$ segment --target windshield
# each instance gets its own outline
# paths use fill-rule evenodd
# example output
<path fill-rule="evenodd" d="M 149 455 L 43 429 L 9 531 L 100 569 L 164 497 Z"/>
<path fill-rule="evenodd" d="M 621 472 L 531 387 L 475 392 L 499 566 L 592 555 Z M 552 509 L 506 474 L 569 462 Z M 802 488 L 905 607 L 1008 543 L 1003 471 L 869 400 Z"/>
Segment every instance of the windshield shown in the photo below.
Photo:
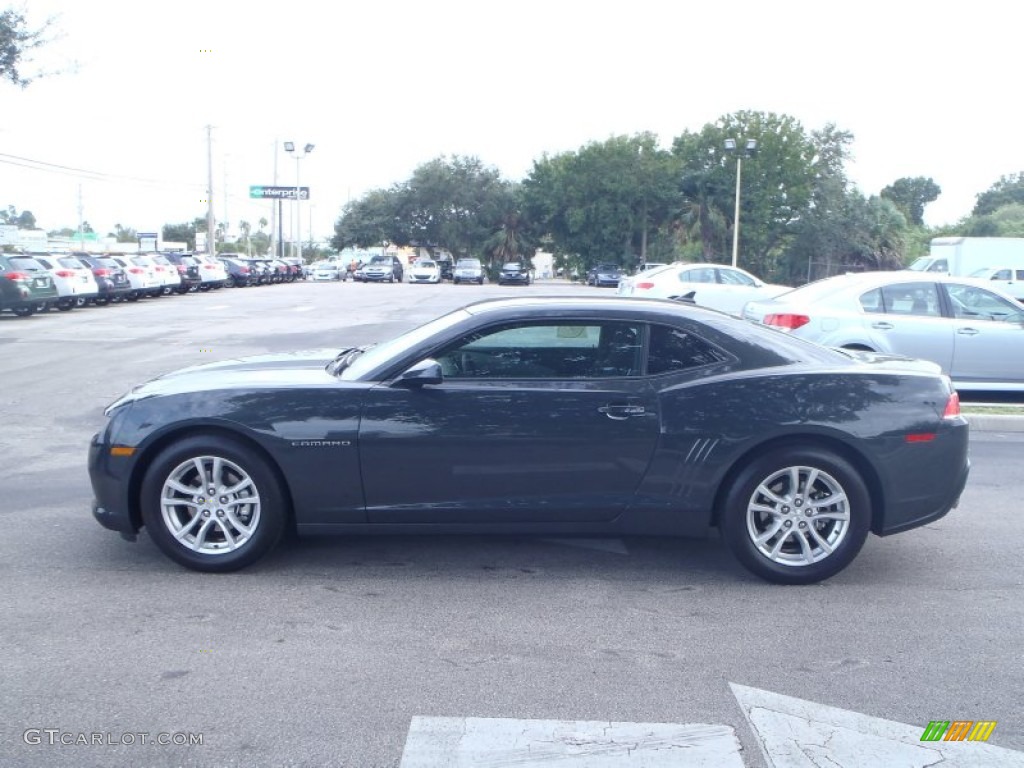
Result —
<path fill-rule="evenodd" d="M 12 256 L 11 261 L 17 268 L 32 271 L 45 271 L 45 269 L 39 262 L 32 258 L 26 257 Z"/>
<path fill-rule="evenodd" d="M 372 347 L 353 359 L 339 374 L 342 380 L 357 380 L 386 364 L 391 359 L 397 357 L 421 344 L 436 334 L 440 333 L 470 317 L 469 313 L 462 308 L 425 324 L 393 339 Z"/>
<path fill-rule="evenodd" d="M 421 260 L 416 263 L 416 268 L 435 268 L 436 266 L 435 262 L 425 260 Z"/>
<path fill-rule="evenodd" d="M 480 261 L 476 259 L 460 259 L 455 266 L 465 268 L 474 268 L 480 266 Z"/>

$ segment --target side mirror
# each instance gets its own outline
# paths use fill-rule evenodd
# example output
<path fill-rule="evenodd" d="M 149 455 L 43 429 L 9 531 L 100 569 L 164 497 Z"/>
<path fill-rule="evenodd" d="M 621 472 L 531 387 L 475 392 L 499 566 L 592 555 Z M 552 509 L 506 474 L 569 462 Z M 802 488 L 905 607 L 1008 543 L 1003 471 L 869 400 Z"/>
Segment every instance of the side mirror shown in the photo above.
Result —
<path fill-rule="evenodd" d="M 419 388 L 425 385 L 436 385 L 442 383 L 444 378 L 441 364 L 433 359 L 427 358 L 416 363 L 401 373 L 394 382 L 394 386 L 409 388 Z"/>

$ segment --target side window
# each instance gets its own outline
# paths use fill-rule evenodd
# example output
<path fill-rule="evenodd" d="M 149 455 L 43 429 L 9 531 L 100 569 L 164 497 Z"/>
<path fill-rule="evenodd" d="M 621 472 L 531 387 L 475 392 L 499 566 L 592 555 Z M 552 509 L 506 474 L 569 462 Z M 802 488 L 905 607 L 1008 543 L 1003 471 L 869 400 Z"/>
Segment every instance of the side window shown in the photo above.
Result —
<path fill-rule="evenodd" d="M 907 283 L 885 286 L 881 288 L 885 312 L 889 314 L 940 317 L 941 313 L 936 285 L 932 283 L 919 283 Z"/>
<path fill-rule="evenodd" d="M 1012 280 L 1012 274 L 1010 269 L 1002 269 L 997 271 L 992 275 L 991 280 Z"/>
<path fill-rule="evenodd" d="M 504 325 L 462 339 L 435 355 L 448 379 L 577 379 L 639 376 L 642 341 L 639 323 L 620 322 L 568 321 L 560 324 L 542 323 Z"/>
<path fill-rule="evenodd" d="M 860 296 L 860 303 L 864 311 L 870 313 L 884 313 L 884 306 L 880 289 L 875 289 L 865 293 Z"/>
<path fill-rule="evenodd" d="M 945 287 L 953 308 L 955 317 L 965 319 L 992 321 L 1006 321 L 1019 322 L 1024 321 L 1024 310 L 1012 303 L 982 288 L 959 284 L 947 284 Z"/>
<path fill-rule="evenodd" d="M 729 356 L 707 342 L 682 329 L 652 324 L 647 365 L 647 373 L 653 375 L 675 371 L 683 371 L 728 361 Z"/>
<path fill-rule="evenodd" d="M 683 271 L 679 275 L 680 282 L 711 283 L 717 282 L 716 281 L 714 268 L 702 268 Z"/>
<path fill-rule="evenodd" d="M 750 277 L 743 273 L 738 271 L 723 268 L 718 270 L 719 282 L 730 285 L 740 285 L 750 287 L 754 286 L 755 282 Z"/>

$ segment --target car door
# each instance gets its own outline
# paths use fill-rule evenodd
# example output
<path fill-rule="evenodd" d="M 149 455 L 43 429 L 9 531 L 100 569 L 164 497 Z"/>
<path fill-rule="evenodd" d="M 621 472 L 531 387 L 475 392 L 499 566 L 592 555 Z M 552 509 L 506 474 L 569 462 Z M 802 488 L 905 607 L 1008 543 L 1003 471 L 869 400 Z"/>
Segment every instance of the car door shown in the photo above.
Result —
<path fill-rule="evenodd" d="M 865 334 L 876 350 L 937 362 L 946 373 L 950 371 L 953 358 L 953 323 L 943 312 L 938 289 L 934 282 L 917 281 L 887 285 L 860 296 L 860 304 L 866 311 L 863 320 Z"/>
<path fill-rule="evenodd" d="M 369 521 L 379 523 L 582 523 L 612 520 L 628 507 L 643 477 L 659 436 L 657 401 L 649 382 L 640 376 L 643 329 L 639 322 L 557 319 L 526 323 L 504 323 L 459 339 L 432 353 L 446 373 L 442 384 L 410 390 L 383 384 L 368 392 L 359 433 L 360 460 Z"/>
<path fill-rule="evenodd" d="M 1024 382 L 1024 310 L 1020 306 L 978 286 L 950 283 L 944 285 L 954 316 L 954 350 L 950 374 L 954 381 L 993 382 Z"/>

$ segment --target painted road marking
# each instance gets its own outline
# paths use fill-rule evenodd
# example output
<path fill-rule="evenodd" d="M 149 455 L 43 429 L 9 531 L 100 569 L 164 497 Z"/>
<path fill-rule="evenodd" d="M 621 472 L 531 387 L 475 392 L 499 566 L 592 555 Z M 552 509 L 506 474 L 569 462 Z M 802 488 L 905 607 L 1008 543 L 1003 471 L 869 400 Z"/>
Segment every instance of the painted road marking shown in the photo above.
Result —
<path fill-rule="evenodd" d="M 585 721 L 529 720 L 496 718 L 413 717 L 399 768 L 496 768 L 501 765 L 522 768 L 623 768 L 680 768 L 743 768 L 738 741 L 732 728 L 722 725 Z"/>

